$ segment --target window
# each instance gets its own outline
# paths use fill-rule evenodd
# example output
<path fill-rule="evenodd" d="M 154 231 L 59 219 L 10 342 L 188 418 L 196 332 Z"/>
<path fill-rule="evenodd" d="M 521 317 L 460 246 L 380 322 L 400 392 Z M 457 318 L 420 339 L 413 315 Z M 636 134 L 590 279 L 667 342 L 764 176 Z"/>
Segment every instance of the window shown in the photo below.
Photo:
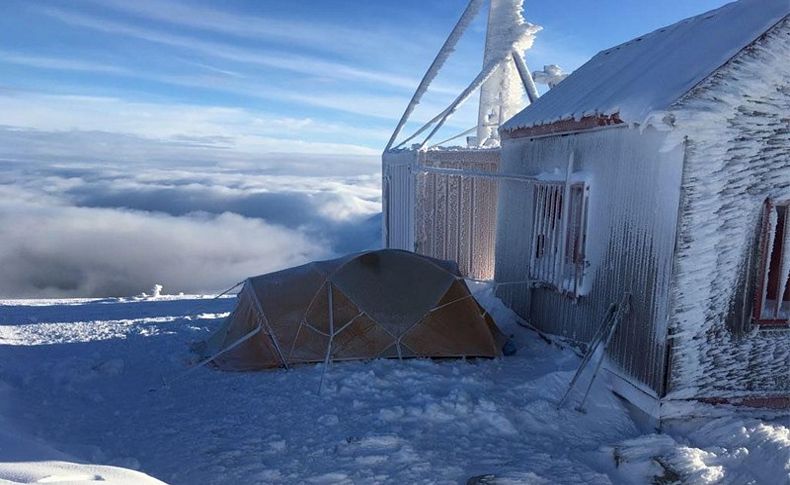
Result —
<path fill-rule="evenodd" d="M 788 280 L 790 276 L 790 229 L 787 222 L 790 202 L 775 203 L 769 200 L 764 205 L 760 253 L 760 264 L 756 289 L 754 312 L 754 318 L 757 323 L 768 325 L 786 325 L 790 320 L 790 284 Z"/>
<path fill-rule="evenodd" d="M 569 185 L 567 195 L 569 202 L 566 207 L 564 200 L 566 187 L 564 183 L 539 183 L 534 186 L 532 241 L 529 272 L 531 279 L 575 297 L 579 295 L 585 264 L 585 253 L 587 198 L 588 189 L 582 182 Z"/>

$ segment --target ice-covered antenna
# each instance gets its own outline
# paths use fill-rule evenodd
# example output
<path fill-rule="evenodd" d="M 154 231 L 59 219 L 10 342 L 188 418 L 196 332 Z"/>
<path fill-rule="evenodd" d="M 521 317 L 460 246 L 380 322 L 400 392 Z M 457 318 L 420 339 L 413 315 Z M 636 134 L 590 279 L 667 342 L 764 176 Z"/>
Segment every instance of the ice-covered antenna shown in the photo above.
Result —
<path fill-rule="evenodd" d="M 466 8 L 423 77 L 393 133 L 385 149 L 385 151 L 390 149 L 416 106 L 419 102 L 433 80 L 438 74 L 445 62 L 454 51 L 455 47 L 465 31 L 477 15 L 484 0 L 470 0 Z"/>
<path fill-rule="evenodd" d="M 394 147 L 399 148 L 430 129 L 429 135 L 418 145 L 423 149 L 434 134 L 443 126 L 446 121 L 476 90 L 480 89 L 480 101 L 476 134 L 471 143 L 477 146 L 494 146 L 499 143 L 498 126 L 523 107 L 523 87 L 532 102 L 538 95 L 535 84 L 523 58 L 524 51 L 531 47 L 535 34 L 542 28 L 523 20 L 523 0 L 488 0 L 489 8 L 483 66 L 472 82 L 453 101 L 450 105 L 411 135 Z M 470 0 L 466 8 L 423 77 L 386 146 L 385 151 L 392 149 L 405 124 L 446 61 L 454 51 L 459 40 L 478 13 L 486 0 Z"/>

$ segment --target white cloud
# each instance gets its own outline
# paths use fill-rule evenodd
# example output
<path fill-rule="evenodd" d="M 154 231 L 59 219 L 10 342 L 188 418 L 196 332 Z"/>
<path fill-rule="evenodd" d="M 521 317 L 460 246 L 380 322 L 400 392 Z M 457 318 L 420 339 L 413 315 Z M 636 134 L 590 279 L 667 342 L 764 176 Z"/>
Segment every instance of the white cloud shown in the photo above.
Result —
<path fill-rule="evenodd" d="M 57 7 L 41 7 L 38 11 L 68 24 L 116 35 L 130 36 L 145 41 L 183 49 L 214 58 L 219 58 L 229 61 L 278 69 L 310 76 L 320 76 L 334 79 L 373 82 L 392 87 L 411 89 L 417 85 L 418 79 L 409 76 L 405 77 L 392 72 L 379 71 L 355 67 L 314 57 L 285 52 L 276 52 L 268 50 L 240 48 L 231 44 L 201 40 L 196 37 L 182 36 L 134 26 L 129 24 L 68 11 Z"/>
<path fill-rule="evenodd" d="M 380 175 L 368 172 L 350 176 L 327 176 L 271 175 L 256 169 L 244 170 L 215 166 L 165 167 L 81 164 L 28 164 L 0 163 L 0 267 L 4 268 L 0 284 L 1 297 L 68 297 L 133 295 L 149 289 L 154 283 L 164 284 L 166 291 L 202 292 L 223 289 L 245 277 L 379 245 Z"/>
<path fill-rule="evenodd" d="M 354 130 L 359 130 L 360 137 L 382 137 L 388 130 L 379 130 L 331 122 L 317 121 L 311 118 L 297 118 L 280 116 L 233 107 L 132 101 L 110 97 L 65 95 L 52 95 L 36 93 L 24 93 L 8 94 L 0 93 L 0 125 L 27 127 L 43 130 L 69 130 L 117 132 L 151 138 L 164 138 L 182 135 L 199 136 L 244 136 L 252 140 L 260 135 L 291 134 L 284 130 L 298 129 L 298 134 L 307 137 L 319 134 L 347 134 Z"/>
<path fill-rule="evenodd" d="M 95 62 L 80 60 L 65 59 L 61 57 L 50 57 L 22 54 L 0 50 L 0 61 L 10 63 L 45 69 L 65 70 L 76 71 L 84 71 L 98 73 L 121 74 L 128 75 L 133 73 L 130 70 L 117 66 L 108 65 Z"/>
<path fill-rule="evenodd" d="M 247 76 L 203 64 L 201 68 L 213 72 L 209 74 L 201 73 L 172 74 L 142 69 L 132 69 L 79 59 L 43 57 L 0 51 L 0 63 L 14 64 L 41 69 L 63 71 L 82 71 L 150 81 L 177 86 L 206 89 L 218 92 L 233 94 L 255 99 L 280 102 L 287 101 L 307 106 L 325 108 L 347 113 L 390 120 L 398 116 L 409 99 L 407 94 L 399 95 L 371 93 L 358 90 L 352 94 L 343 86 L 307 90 L 295 88 L 286 89 L 258 81 L 254 75 Z M 382 142 L 386 140 L 387 130 L 373 130 L 359 126 L 345 128 L 344 133 L 358 137 L 368 137 L 375 136 Z M 451 98 L 439 96 L 446 103 L 440 104 L 439 99 L 422 104 L 429 111 L 430 115 L 415 116 L 415 120 L 426 121 L 445 108 Z M 321 123 L 330 126 L 337 126 L 332 123 Z M 92 96 L 81 96 L 90 99 Z"/>
<path fill-rule="evenodd" d="M 0 282 L 0 293 L 9 297 L 82 296 L 120 296 L 136 294 L 159 282 L 172 290 L 191 292 L 221 289 L 251 274 L 268 272 L 328 255 L 320 241 L 310 240 L 302 233 L 232 214 L 177 217 L 112 209 L 98 209 L 11 203 L 4 201 L 0 206 L 0 264 L 4 269 L 4 276 Z"/>
<path fill-rule="evenodd" d="M 99 5 L 152 20 L 199 30 L 223 34 L 229 36 L 257 39 L 283 40 L 293 45 L 300 45 L 330 52 L 370 56 L 372 46 L 396 46 L 399 50 L 413 52 L 418 51 L 430 42 L 439 43 L 442 39 L 427 33 L 405 36 L 401 31 L 382 32 L 380 28 L 373 28 L 368 24 L 360 28 L 324 23 L 314 17 L 308 22 L 291 19 L 258 16 L 247 13 L 237 14 L 227 11 L 174 1 L 160 0 L 139 0 L 132 2 L 117 0 L 99 0 L 94 2 Z M 357 42 L 348 42 L 354 38 Z"/>
<path fill-rule="evenodd" d="M 334 154 L 348 156 L 378 156 L 379 150 L 363 145 L 368 139 L 383 139 L 387 132 L 373 128 L 353 127 L 344 124 L 319 121 L 309 118 L 289 118 L 237 108 L 136 102 L 104 97 L 45 95 L 33 93 L 0 93 L 0 156 L 10 159 L 50 158 L 54 160 L 103 159 L 108 161 L 183 160 L 188 159 L 247 162 L 261 159 L 272 153 Z"/>

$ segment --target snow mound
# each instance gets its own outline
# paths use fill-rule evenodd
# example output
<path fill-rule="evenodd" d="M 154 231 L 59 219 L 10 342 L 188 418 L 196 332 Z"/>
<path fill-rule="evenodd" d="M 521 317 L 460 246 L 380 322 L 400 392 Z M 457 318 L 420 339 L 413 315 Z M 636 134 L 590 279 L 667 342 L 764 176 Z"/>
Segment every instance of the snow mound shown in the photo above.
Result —
<path fill-rule="evenodd" d="M 20 408 L 15 398 L 13 389 L 8 385 L 0 381 L 0 483 L 51 483 L 79 485 L 97 483 L 112 485 L 155 485 L 164 483 L 140 472 L 116 466 L 107 466 L 88 464 L 56 449 L 47 443 L 28 434 L 25 430 L 19 429 L 11 421 L 10 417 L 19 412 Z"/>
<path fill-rule="evenodd" d="M 90 465 L 60 461 L 37 461 L 33 462 L 5 463 L 0 465 L 0 479 L 7 480 L 12 483 L 51 483 L 80 485 L 98 483 L 110 485 L 127 485 L 164 484 L 162 482 L 142 473 L 117 467 Z"/>
<path fill-rule="evenodd" d="M 707 484 L 790 483 L 790 430 L 785 423 L 771 423 L 753 419 L 744 419 L 732 416 L 706 421 L 695 421 L 681 425 L 668 434 L 650 434 L 620 443 L 613 451 L 623 473 L 636 472 L 643 477 L 649 469 L 656 476 L 680 480 L 684 483 Z"/>

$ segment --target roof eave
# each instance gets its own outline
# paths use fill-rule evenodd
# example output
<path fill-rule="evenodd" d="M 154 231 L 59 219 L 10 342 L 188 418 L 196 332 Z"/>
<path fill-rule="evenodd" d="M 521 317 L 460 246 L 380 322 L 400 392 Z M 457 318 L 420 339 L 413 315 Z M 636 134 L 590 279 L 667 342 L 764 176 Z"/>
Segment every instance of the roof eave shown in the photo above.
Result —
<path fill-rule="evenodd" d="M 624 124 L 624 121 L 620 119 L 618 112 L 611 115 L 600 115 L 586 116 L 579 119 L 569 119 L 556 121 L 551 123 L 521 127 L 506 130 L 500 128 L 500 136 L 501 140 L 518 138 L 533 137 L 578 132 L 604 127 Z"/>

